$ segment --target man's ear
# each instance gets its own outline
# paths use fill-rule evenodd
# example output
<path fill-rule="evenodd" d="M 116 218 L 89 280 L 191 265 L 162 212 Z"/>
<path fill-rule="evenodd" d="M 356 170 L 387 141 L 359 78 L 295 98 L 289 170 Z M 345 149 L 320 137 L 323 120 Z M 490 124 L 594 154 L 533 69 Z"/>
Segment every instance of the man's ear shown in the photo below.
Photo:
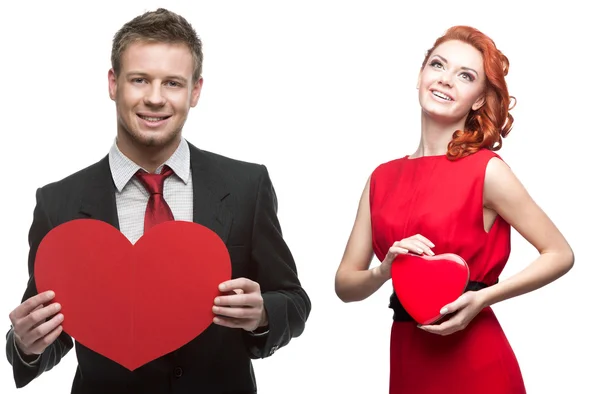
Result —
<path fill-rule="evenodd" d="M 192 92 L 190 106 L 192 108 L 196 106 L 199 100 L 203 84 L 203 78 L 199 78 L 199 79 L 194 85 L 192 89 Z"/>
<path fill-rule="evenodd" d="M 116 74 L 112 68 L 108 71 L 108 81 L 109 95 L 112 100 L 115 101 L 117 93 L 117 78 Z"/>

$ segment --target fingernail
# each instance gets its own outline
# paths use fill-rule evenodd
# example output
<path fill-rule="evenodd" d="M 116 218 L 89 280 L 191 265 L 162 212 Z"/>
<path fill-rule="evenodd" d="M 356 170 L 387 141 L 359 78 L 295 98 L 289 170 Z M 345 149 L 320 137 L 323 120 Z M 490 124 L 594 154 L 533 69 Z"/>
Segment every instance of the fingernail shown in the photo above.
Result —
<path fill-rule="evenodd" d="M 445 307 L 441 309 L 440 313 L 442 314 L 446 314 L 448 312 L 448 308 Z"/>
<path fill-rule="evenodd" d="M 219 284 L 219 290 L 224 291 L 226 289 L 225 285 L 221 284 L 220 286 Z"/>
<path fill-rule="evenodd" d="M 56 303 L 54 307 L 55 310 L 57 311 L 61 309 L 61 305 L 57 303 Z"/>
<path fill-rule="evenodd" d="M 62 314 L 58 314 L 57 317 L 59 321 L 62 321 L 64 319 L 64 315 Z"/>
<path fill-rule="evenodd" d="M 48 291 L 47 294 L 47 296 L 49 299 L 54 298 L 55 294 L 53 291 Z"/>
<path fill-rule="evenodd" d="M 418 254 L 419 253 L 423 253 L 423 250 L 418 248 L 417 249 Z"/>
<path fill-rule="evenodd" d="M 221 301 L 220 298 L 216 297 L 218 298 L 215 298 L 214 303 L 216 304 L 220 304 Z"/>
<path fill-rule="evenodd" d="M 219 308 L 215 306 L 213 306 L 213 311 L 214 313 L 218 313 L 219 312 Z"/>

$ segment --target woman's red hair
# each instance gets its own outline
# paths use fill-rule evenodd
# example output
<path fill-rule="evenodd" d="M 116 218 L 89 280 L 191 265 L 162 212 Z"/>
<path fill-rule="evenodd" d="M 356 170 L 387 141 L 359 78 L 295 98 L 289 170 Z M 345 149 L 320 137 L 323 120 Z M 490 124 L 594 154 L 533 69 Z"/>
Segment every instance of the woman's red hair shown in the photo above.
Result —
<path fill-rule="evenodd" d="M 509 62 L 507 58 L 496 46 L 493 40 L 478 30 L 468 26 L 455 26 L 447 30 L 443 36 L 437 39 L 432 48 L 428 50 L 422 66 L 424 68 L 433 50 L 442 43 L 452 40 L 458 40 L 468 44 L 479 50 L 483 57 L 484 72 L 486 77 L 486 89 L 484 106 L 475 111 L 471 110 L 467 117 L 465 124 L 465 130 L 458 130 L 453 133 L 452 139 L 448 146 L 447 157 L 452 161 L 474 153 L 483 148 L 496 151 L 502 148 L 502 138 L 506 137 L 512 129 L 513 117 L 509 112 L 516 103 L 515 98 L 509 95 L 505 78 L 509 69 Z M 511 99 L 515 101 L 511 107 Z"/>

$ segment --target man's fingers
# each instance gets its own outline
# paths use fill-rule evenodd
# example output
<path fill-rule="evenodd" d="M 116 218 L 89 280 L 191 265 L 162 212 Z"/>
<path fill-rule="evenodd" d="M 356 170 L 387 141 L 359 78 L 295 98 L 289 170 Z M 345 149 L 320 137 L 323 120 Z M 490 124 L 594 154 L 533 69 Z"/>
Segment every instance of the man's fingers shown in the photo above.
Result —
<path fill-rule="evenodd" d="M 213 311 L 216 315 L 240 319 L 253 319 L 257 318 L 258 312 L 257 314 L 258 309 L 254 308 L 232 307 L 221 307 L 213 306 Z"/>
<path fill-rule="evenodd" d="M 32 312 L 44 304 L 52 300 L 55 295 L 53 291 L 47 291 L 29 298 L 12 311 L 9 316 L 11 321 L 14 325 L 16 321 L 23 318 L 27 316 Z"/>
<path fill-rule="evenodd" d="M 45 305 L 41 304 L 33 310 L 30 314 L 35 312 L 43 308 L 45 307 L 43 306 Z M 44 320 L 40 320 L 37 324 L 34 324 L 30 329 L 34 328 L 38 326 L 44 322 Z"/>
<path fill-rule="evenodd" d="M 28 331 L 40 325 L 46 321 L 46 320 L 55 315 L 61 310 L 61 305 L 57 303 L 54 303 L 34 311 L 22 320 L 27 331 Z"/>
<path fill-rule="evenodd" d="M 21 341 L 25 346 L 30 347 L 37 342 L 43 339 L 53 332 L 63 323 L 64 317 L 62 314 L 58 314 L 51 319 L 37 326 L 24 334 L 19 335 Z"/>
<path fill-rule="evenodd" d="M 33 310 L 30 314 L 14 322 L 13 325 L 15 332 L 22 336 L 33 329 L 34 329 L 43 323 L 49 318 L 58 313 L 61 309 L 61 305 L 57 303 L 53 303 L 47 306 L 41 305 L 37 308 Z"/>
<path fill-rule="evenodd" d="M 219 286 L 219 291 L 224 292 L 233 291 L 237 289 L 241 289 L 245 293 L 256 292 L 260 290 L 259 284 L 246 278 L 237 278 L 221 283 Z"/>
<path fill-rule="evenodd" d="M 63 330 L 61 325 L 59 325 L 53 329 L 53 330 L 43 337 L 39 339 L 30 346 L 33 354 L 40 354 L 49 346 L 56 340 Z"/>
<path fill-rule="evenodd" d="M 261 304 L 261 297 L 257 296 L 255 292 L 250 294 L 238 294 L 222 296 L 217 297 L 214 301 L 215 305 L 227 307 L 228 306 L 236 307 L 245 306 L 249 307 L 258 306 Z"/>

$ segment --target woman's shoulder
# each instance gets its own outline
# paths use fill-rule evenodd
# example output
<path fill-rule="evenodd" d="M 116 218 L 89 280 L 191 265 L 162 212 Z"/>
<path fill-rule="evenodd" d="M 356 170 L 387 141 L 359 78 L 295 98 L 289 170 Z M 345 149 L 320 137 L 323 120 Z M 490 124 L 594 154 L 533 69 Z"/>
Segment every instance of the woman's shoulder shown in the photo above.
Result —
<path fill-rule="evenodd" d="M 382 163 L 378 164 L 372 172 L 372 176 L 384 173 L 387 173 L 391 171 L 396 171 L 400 168 L 405 164 L 409 157 L 408 155 L 402 157 L 391 159 Z"/>

